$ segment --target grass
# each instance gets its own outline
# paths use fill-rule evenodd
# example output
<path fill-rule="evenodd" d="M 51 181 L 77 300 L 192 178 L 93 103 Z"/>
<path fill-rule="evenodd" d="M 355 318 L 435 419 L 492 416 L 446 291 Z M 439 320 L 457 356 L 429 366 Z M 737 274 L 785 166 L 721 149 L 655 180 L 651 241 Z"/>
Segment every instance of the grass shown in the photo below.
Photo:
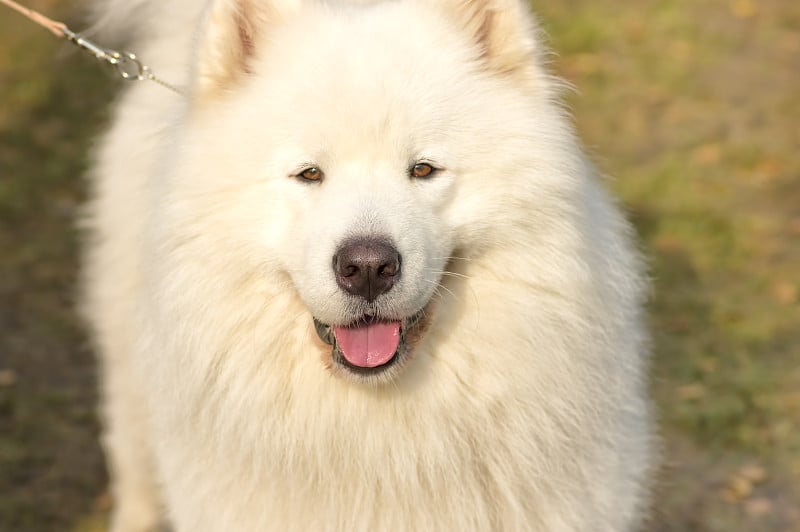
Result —
<path fill-rule="evenodd" d="M 800 337 L 798 297 L 800 266 L 800 155 L 797 150 L 800 139 L 800 71 L 795 63 L 800 49 L 800 33 L 786 22 L 800 18 L 800 5 L 776 1 L 643 1 L 634 9 L 623 9 L 620 1 L 598 0 L 569 4 L 550 2 L 537 7 L 560 55 L 555 68 L 582 90 L 570 98 L 579 129 L 628 207 L 650 255 L 655 287 L 651 310 L 655 344 L 654 392 L 659 403 L 666 446 L 666 466 L 655 527 L 659 530 L 800 530 Z M 754 482 L 742 478 L 749 467 L 763 472 Z"/>
<path fill-rule="evenodd" d="M 578 127 L 599 167 L 607 174 L 638 229 L 650 261 L 654 284 L 651 312 L 655 344 L 653 392 L 658 402 L 666 454 L 650 529 L 662 532 L 771 532 L 800 530 L 800 152 L 800 3 L 777 0 L 641 0 L 634 5 L 618 0 L 577 0 L 573 2 L 534 2 L 557 55 L 552 67 L 580 90 L 568 96 Z M 76 232 L 71 228 L 84 194 L 83 173 L 92 136 L 101 131 L 114 84 L 90 58 L 80 55 L 10 12 L 0 11 L 0 254 L 0 494 L 0 530 L 101 530 L 108 499 L 97 437 L 94 364 L 73 308 L 76 279 Z M 31 4 L 59 17 L 74 11 L 76 2 L 40 1 Z"/>

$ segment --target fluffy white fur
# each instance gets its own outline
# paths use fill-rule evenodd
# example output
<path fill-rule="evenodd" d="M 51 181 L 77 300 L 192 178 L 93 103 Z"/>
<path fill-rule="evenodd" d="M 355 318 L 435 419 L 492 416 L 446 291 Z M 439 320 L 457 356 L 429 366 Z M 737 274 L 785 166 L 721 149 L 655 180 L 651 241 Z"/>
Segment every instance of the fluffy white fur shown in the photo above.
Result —
<path fill-rule="evenodd" d="M 651 427 L 644 375 L 647 343 L 640 316 L 644 282 L 628 228 L 586 162 L 558 100 L 558 83 L 545 72 L 533 20 L 518 0 L 404 0 L 351 4 L 297 0 L 139 1 L 109 1 L 102 23 L 133 27 L 134 48 L 161 77 L 189 89 L 185 98 L 149 82 L 129 88 L 116 109 L 114 125 L 100 147 L 88 220 L 85 308 L 102 354 L 105 433 L 115 503 L 112 528 L 116 532 L 150 531 L 165 520 L 178 532 L 225 531 L 509 530 L 618 532 L 634 530 L 641 521 L 651 460 Z M 334 282 L 330 256 L 349 235 L 389 235 L 404 258 L 401 282 L 375 304 L 384 317 L 403 318 L 428 304 L 429 327 L 404 370 L 388 382 L 355 379 L 330 368 L 330 349 L 315 336 L 312 315 L 328 323 L 348 323 L 360 311 Z M 408 178 L 409 162 L 431 160 L 443 170 L 427 181 Z M 326 172 L 322 183 L 301 183 L 290 175 L 309 162 Z"/>

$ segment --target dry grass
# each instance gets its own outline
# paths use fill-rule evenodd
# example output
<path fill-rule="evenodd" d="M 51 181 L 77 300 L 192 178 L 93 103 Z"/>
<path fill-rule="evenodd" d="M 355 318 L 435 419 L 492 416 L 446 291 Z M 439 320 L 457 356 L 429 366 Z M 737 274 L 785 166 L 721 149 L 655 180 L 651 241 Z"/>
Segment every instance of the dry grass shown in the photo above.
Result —
<path fill-rule="evenodd" d="M 631 212 L 650 255 L 655 286 L 652 311 L 656 356 L 654 392 L 659 401 L 666 444 L 666 469 L 658 500 L 657 531 L 800 531 L 800 306 L 800 152 L 800 4 L 780 1 L 641 1 L 634 6 L 610 0 L 576 2 L 548 2 L 538 6 L 558 54 L 555 67 L 581 90 L 571 98 L 579 129 Z"/>

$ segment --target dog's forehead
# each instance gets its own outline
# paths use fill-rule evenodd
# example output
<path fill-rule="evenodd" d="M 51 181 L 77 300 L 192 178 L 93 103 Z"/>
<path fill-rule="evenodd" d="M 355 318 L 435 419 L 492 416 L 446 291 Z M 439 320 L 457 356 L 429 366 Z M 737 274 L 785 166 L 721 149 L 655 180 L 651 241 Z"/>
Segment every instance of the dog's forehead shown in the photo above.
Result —
<path fill-rule="evenodd" d="M 467 92 L 478 93 L 483 85 L 475 63 L 478 53 L 467 36 L 461 35 L 456 27 L 435 30 L 437 13 L 426 10 L 420 11 L 402 3 L 386 3 L 364 9 L 356 8 L 342 12 L 318 12 L 305 23 L 301 17 L 284 26 L 262 58 L 260 71 L 261 83 L 279 98 L 290 96 L 285 103 L 289 107 L 307 113 L 317 114 L 327 120 L 364 122 L 371 114 L 370 122 L 381 123 L 388 118 L 399 127 L 405 125 L 397 122 L 406 113 L 414 122 L 427 117 L 435 121 L 453 114 L 464 114 L 463 105 L 471 106 Z M 297 31 L 314 27 L 309 38 L 297 38 Z M 295 36 L 290 42 L 284 42 L 282 37 Z"/>
<path fill-rule="evenodd" d="M 262 114 L 263 123 L 287 125 L 286 135 L 305 144 L 359 151 L 368 148 L 387 152 L 415 150 L 407 144 L 416 140 L 421 144 L 436 143 L 429 137 L 450 128 L 454 121 L 465 122 L 474 111 L 474 93 L 480 90 L 480 83 L 469 83 L 469 91 L 465 90 L 465 77 L 473 77 L 468 64 L 472 50 L 467 38 L 440 30 L 438 35 L 427 26 L 436 22 L 427 20 L 436 14 L 422 15 L 398 3 L 331 13 L 318 10 L 292 21 L 277 29 L 253 73 L 252 98 L 246 98 L 247 114 Z"/>
<path fill-rule="evenodd" d="M 433 9 L 422 4 L 406 2 L 385 2 L 366 6 L 330 7 L 311 5 L 276 28 L 265 46 L 262 64 L 268 71 L 284 77 L 294 75 L 329 86 L 334 85 L 373 87 L 389 90 L 396 85 L 401 90 L 403 83 L 433 84 L 440 80 L 451 80 L 475 57 L 475 49 L 468 37 L 458 30 L 457 25 Z M 450 26 L 442 26 L 442 18 L 448 22 Z"/>

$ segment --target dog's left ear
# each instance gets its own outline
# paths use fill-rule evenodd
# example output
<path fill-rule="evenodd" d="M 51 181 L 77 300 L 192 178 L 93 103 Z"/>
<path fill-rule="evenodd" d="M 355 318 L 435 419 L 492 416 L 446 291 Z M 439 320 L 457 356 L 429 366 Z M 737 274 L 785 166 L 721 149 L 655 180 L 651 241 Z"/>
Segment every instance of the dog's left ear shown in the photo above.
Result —
<path fill-rule="evenodd" d="M 479 48 L 488 68 L 495 72 L 513 76 L 525 81 L 533 81 L 536 74 L 543 50 L 538 38 L 538 26 L 525 0 L 439 0 L 444 6 L 458 21 Z"/>

